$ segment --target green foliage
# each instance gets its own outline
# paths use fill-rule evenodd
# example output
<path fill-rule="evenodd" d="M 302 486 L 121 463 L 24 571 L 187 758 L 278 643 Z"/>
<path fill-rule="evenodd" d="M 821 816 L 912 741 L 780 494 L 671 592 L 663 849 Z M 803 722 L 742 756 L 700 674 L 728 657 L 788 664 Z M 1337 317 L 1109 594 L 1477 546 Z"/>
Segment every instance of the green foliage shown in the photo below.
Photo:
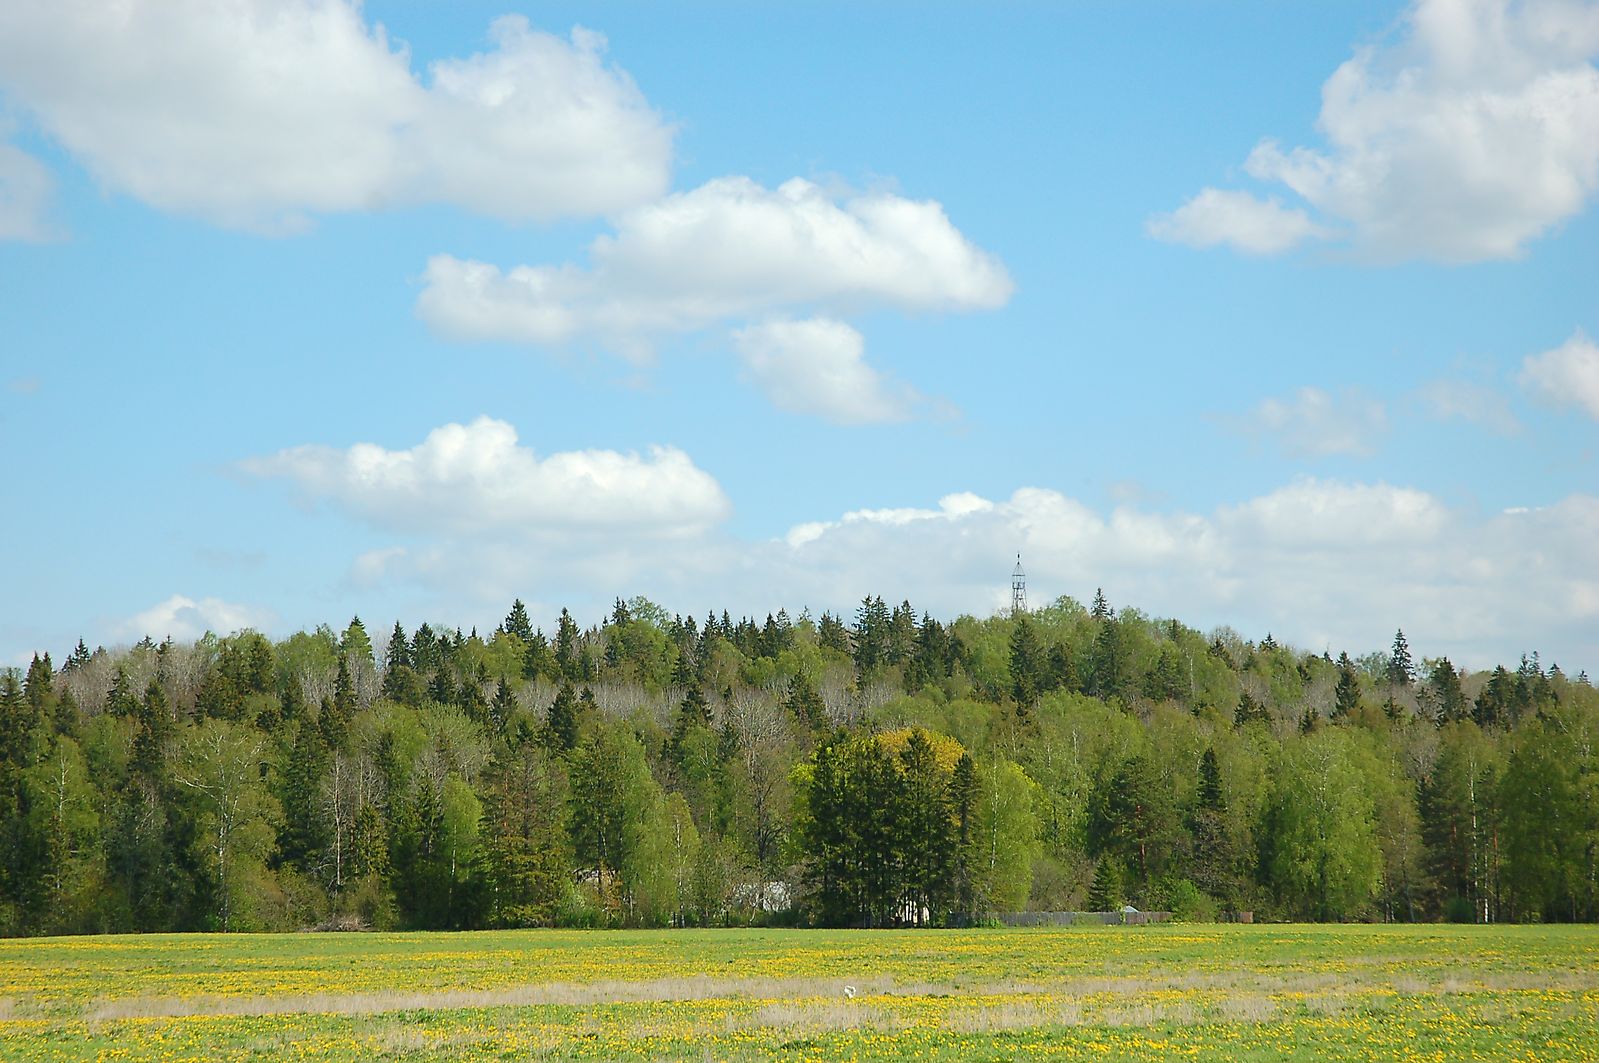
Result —
<path fill-rule="evenodd" d="M 1096 867 L 1095 874 L 1086 899 L 1087 910 L 1099 912 L 1115 912 L 1124 906 L 1123 877 L 1119 862 L 1113 855 L 1105 854 L 1100 857 Z"/>
<path fill-rule="evenodd" d="M 58 672 L 47 654 L 0 674 L 0 933 L 286 928 L 339 918 L 379 927 L 699 925 L 804 918 L 840 926 L 988 920 L 996 912 L 1080 903 L 1092 891 L 1198 918 L 1229 909 L 1308 919 L 1586 920 L 1599 918 L 1599 691 L 1528 654 L 1515 665 L 1470 675 L 1445 658 L 1424 659 L 1419 683 L 1402 634 L 1389 654 L 1304 654 L 1269 637 L 1256 646 L 1226 628 L 1207 634 L 1098 599 L 1092 610 L 1065 597 L 1026 614 L 942 621 L 867 595 L 849 625 L 835 615 L 682 618 L 642 598 L 616 601 L 603 625 L 586 627 L 564 610 L 547 640 L 518 601 L 491 636 L 396 622 L 378 659 L 360 621 L 271 641 L 255 631 L 113 652 L 74 647 Z"/>
<path fill-rule="evenodd" d="M 1374 810 L 1365 779 L 1357 765 L 1350 738 L 1340 730 L 1319 731 L 1287 747 L 1278 774 L 1270 829 L 1272 852 L 1270 871 L 1286 909 L 1299 918 L 1334 920 L 1360 917 L 1376 894 L 1380 880 L 1380 861 L 1374 833 Z"/>

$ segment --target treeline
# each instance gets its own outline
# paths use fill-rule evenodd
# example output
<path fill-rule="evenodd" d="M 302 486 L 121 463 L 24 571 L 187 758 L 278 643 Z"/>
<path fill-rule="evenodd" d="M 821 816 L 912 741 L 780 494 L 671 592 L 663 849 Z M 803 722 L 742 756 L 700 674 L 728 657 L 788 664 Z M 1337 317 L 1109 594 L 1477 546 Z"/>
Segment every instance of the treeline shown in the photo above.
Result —
<path fill-rule="evenodd" d="M 1599 916 L 1599 692 L 1531 654 L 1514 667 L 1467 674 L 1444 658 L 1415 661 L 1401 632 L 1389 652 L 1338 658 L 1112 609 L 1100 594 L 1089 608 L 1065 598 L 1027 615 L 942 621 L 868 597 L 853 616 L 674 617 L 647 600 L 618 601 L 605 623 L 583 629 L 563 610 L 547 637 L 519 602 L 488 637 L 424 625 L 373 639 L 359 619 L 274 642 L 256 632 L 91 652 L 81 640 L 57 668 L 48 655 L 0 676 L 0 933 L 27 934 L 362 925 L 411 928 L 718 924 L 777 921 L 845 925 L 947 924 L 1018 909 L 1168 909 L 1192 919 L 1250 910 L 1260 919 L 1592 920 Z"/>

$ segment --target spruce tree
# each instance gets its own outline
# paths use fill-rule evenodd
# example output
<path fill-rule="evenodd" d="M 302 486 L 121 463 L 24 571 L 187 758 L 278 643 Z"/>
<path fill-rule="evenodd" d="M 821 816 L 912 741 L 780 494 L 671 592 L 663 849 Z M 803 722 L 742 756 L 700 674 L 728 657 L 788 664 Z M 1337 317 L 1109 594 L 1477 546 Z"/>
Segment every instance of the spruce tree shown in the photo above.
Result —
<path fill-rule="evenodd" d="M 1514 695 L 1514 683 L 1509 672 L 1503 665 L 1498 665 L 1494 670 L 1473 705 L 1472 717 L 1480 727 L 1487 728 L 1498 726 L 1509 721 Z"/>
<path fill-rule="evenodd" d="M 948 784 L 939 768 L 926 732 L 914 728 L 899 759 L 902 778 L 900 848 L 903 854 L 902 888 L 912 923 L 942 922 L 949 906 L 956 855 L 956 843 L 951 816 Z"/>
<path fill-rule="evenodd" d="M 824 611 L 818 622 L 818 644 L 823 648 L 846 654 L 850 654 L 850 645 L 848 632 L 842 621 L 830 612 Z M 711 627 L 708 623 L 705 630 L 710 633 Z"/>
<path fill-rule="evenodd" d="M 790 682 L 784 705 L 791 715 L 805 728 L 814 734 L 825 730 L 828 723 L 825 705 L 821 697 L 804 671 L 799 671 Z"/>
<path fill-rule="evenodd" d="M 455 683 L 450 673 L 448 665 L 441 663 L 434 672 L 432 680 L 429 686 L 428 695 L 431 700 L 442 705 L 448 705 L 456 703 L 458 691 Z"/>
<path fill-rule="evenodd" d="M 1117 912 L 1124 906 L 1123 877 L 1119 863 L 1112 855 L 1104 854 L 1099 859 L 1087 899 L 1088 910 L 1096 912 Z"/>
<path fill-rule="evenodd" d="M 557 635 L 554 646 L 554 660 L 559 677 L 574 682 L 583 678 L 578 645 L 579 631 L 574 621 L 567 609 L 563 608 L 558 621 Z"/>
<path fill-rule="evenodd" d="M 561 756 L 568 754 L 576 747 L 578 734 L 576 695 L 570 683 L 563 683 L 548 710 L 543 737 L 544 746 L 554 755 Z"/>
<path fill-rule="evenodd" d="M 409 667 L 411 663 L 410 647 L 405 632 L 398 619 L 395 624 L 385 652 L 385 669 L 386 673 L 398 667 Z"/>
<path fill-rule="evenodd" d="M 1439 659 L 1433 666 L 1428 677 L 1427 686 L 1435 702 L 1435 719 L 1439 726 L 1467 718 L 1469 705 L 1461 684 L 1461 678 L 1448 658 Z"/>
<path fill-rule="evenodd" d="M 359 616 L 353 616 L 341 639 L 340 648 L 341 654 L 351 662 L 351 666 L 357 668 L 365 667 L 369 673 L 374 664 L 373 647 L 369 636 Z"/>
<path fill-rule="evenodd" d="M 1269 724 L 1271 718 L 1268 709 L 1257 701 L 1245 688 L 1240 693 L 1239 701 L 1235 710 L 1234 718 L 1235 726 L 1242 727 L 1248 724 L 1257 722 Z"/>
<path fill-rule="evenodd" d="M 1239 883 L 1236 868 L 1238 855 L 1227 827 L 1227 806 L 1222 788 L 1219 764 L 1213 747 L 1208 747 L 1201 758 L 1197 799 L 1189 824 L 1194 846 L 1192 877 L 1195 885 L 1229 909 L 1236 908 Z"/>
<path fill-rule="evenodd" d="M 1096 621 L 1105 621 L 1111 619 L 1113 614 L 1101 587 L 1096 589 L 1091 611 L 1092 618 Z"/>
<path fill-rule="evenodd" d="M 531 641 L 533 634 L 533 629 L 525 606 L 520 598 L 516 598 L 503 624 L 503 630 L 508 634 L 516 636 L 525 644 Z"/>
<path fill-rule="evenodd" d="M 975 764 L 969 753 L 963 751 L 953 770 L 949 790 L 949 802 L 953 828 L 952 904 L 955 912 L 969 919 L 975 915 L 976 903 L 973 878 L 974 864 L 981 856 L 975 851 L 978 786 Z"/>
<path fill-rule="evenodd" d="M 1394 686 L 1407 687 L 1414 681 L 1415 675 L 1414 665 L 1408 645 L 1402 629 L 1396 631 L 1386 673 L 1388 681 Z"/>
<path fill-rule="evenodd" d="M 278 777 L 278 797 L 283 813 L 283 824 L 278 836 L 278 851 L 283 860 L 307 872 L 315 868 L 327 843 L 326 821 L 320 810 L 320 786 L 328 760 L 328 748 L 317 728 L 304 724 L 297 728 L 293 745 Z"/>
<path fill-rule="evenodd" d="M 140 707 L 139 720 L 142 726 L 134 741 L 130 763 L 130 769 L 152 781 L 164 778 L 172 741 L 176 733 L 176 725 L 164 690 L 158 680 L 151 679 Z"/>
<path fill-rule="evenodd" d="M 1335 694 L 1335 707 L 1333 715 L 1335 719 L 1342 719 L 1351 715 L 1359 707 L 1360 693 L 1358 681 L 1353 664 L 1347 653 L 1342 653 L 1339 660 L 1339 677 Z"/>
<path fill-rule="evenodd" d="M 133 691 L 133 684 L 127 672 L 125 665 L 119 664 L 116 669 L 111 687 L 108 693 L 105 708 L 107 713 L 116 717 L 128 717 L 137 715 L 139 701 Z"/>
<path fill-rule="evenodd" d="M 1045 656 L 1030 617 L 1024 614 L 1017 618 L 1012 630 L 1009 659 L 1011 679 L 1011 694 L 1016 703 L 1018 715 L 1025 717 L 1037 699 L 1045 674 Z"/>
<path fill-rule="evenodd" d="M 516 710 L 517 704 L 505 677 L 499 679 L 490 710 L 489 718 L 495 732 L 502 734 L 506 732 L 509 722 Z"/>

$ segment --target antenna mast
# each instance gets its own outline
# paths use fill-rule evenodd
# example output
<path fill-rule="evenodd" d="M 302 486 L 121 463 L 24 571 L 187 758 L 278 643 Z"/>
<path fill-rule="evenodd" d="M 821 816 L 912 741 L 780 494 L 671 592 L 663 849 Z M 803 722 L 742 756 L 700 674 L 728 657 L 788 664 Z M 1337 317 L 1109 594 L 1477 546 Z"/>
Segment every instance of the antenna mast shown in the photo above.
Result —
<path fill-rule="evenodd" d="M 1013 615 L 1017 615 L 1027 612 L 1026 589 L 1025 575 L 1021 561 L 1020 553 L 1018 553 L 1015 567 L 1012 574 L 1011 591 L 1011 610 Z"/>

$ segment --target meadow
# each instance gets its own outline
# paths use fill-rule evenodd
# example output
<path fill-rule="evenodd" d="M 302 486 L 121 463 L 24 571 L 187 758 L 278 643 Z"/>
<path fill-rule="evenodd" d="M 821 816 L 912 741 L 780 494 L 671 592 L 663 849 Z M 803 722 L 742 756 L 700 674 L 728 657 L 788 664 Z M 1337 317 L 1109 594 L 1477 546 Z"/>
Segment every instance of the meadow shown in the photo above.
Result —
<path fill-rule="evenodd" d="M 8 1059 L 464 1058 L 469 1059 L 1107 1059 L 1599 1060 L 1599 928 L 1582 926 L 1170 925 L 1142 927 L 910 931 L 720 930 L 251 935 L 157 935 L 0 941 L 0 1057 Z"/>

